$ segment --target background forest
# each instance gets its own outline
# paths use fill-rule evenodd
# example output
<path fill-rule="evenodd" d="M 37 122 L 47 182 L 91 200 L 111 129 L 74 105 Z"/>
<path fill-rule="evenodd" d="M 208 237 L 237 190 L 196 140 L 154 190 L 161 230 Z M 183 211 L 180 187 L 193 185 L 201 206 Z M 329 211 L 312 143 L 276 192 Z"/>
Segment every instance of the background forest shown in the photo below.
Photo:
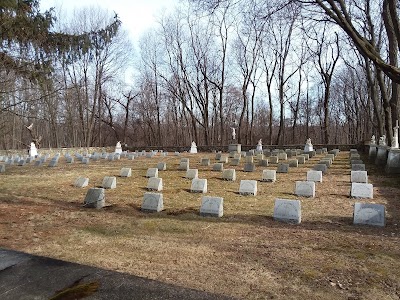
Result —
<path fill-rule="evenodd" d="M 33 140 L 41 147 L 81 147 L 114 145 L 118 141 L 131 146 L 189 146 L 193 139 L 199 145 L 226 145 L 231 142 L 231 127 L 237 128 L 237 142 L 254 146 L 261 137 L 264 144 L 277 145 L 303 144 L 309 136 L 315 144 L 353 144 L 386 134 L 390 143 L 394 126 L 399 114 L 399 94 L 400 72 L 398 62 L 400 45 L 399 2 L 394 0 L 309 0 L 235 0 L 184 1 L 169 15 L 160 15 L 158 26 L 142 36 L 137 46 L 132 44 L 117 15 L 94 7 L 78 9 L 71 18 L 55 17 L 55 11 L 40 12 L 40 1 L 0 0 L 0 149 L 24 148 Z"/>

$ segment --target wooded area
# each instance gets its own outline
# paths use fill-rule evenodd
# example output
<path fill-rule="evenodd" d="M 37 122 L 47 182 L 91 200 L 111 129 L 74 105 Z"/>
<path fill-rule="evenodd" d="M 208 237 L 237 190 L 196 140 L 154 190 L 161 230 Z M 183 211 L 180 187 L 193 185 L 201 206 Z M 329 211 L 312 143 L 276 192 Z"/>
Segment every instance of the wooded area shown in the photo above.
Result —
<path fill-rule="evenodd" d="M 325 0 L 278 0 L 270 1 L 248 0 L 192 0 L 184 1 L 172 14 L 161 16 L 158 26 L 144 35 L 138 45 L 132 45 L 117 16 L 96 8 L 79 9 L 69 20 L 55 20 L 53 10 L 41 13 L 39 1 L 0 1 L 0 30 L 1 34 L 0 65 L 0 149 L 25 148 L 33 140 L 41 147 L 81 147 L 114 145 L 118 141 L 131 146 L 183 146 L 195 141 L 197 145 L 226 145 L 231 142 L 231 127 L 237 128 L 237 142 L 254 146 L 260 138 L 265 145 L 302 144 L 309 137 L 317 144 L 354 144 L 378 136 L 387 135 L 390 144 L 395 123 L 399 115 L 399 95 L 400 71 L 398 67 L 400 41 L 399 2 L 394 0 Z"/>

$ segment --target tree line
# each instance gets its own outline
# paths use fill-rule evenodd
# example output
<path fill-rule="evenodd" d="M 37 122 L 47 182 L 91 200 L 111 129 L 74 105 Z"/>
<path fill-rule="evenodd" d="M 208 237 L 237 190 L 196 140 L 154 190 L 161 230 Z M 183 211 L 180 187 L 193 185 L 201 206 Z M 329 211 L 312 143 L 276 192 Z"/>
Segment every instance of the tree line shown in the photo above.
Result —
<path fill-rule="evenodd" d="M 309 136 L 317 144 L 354 144 L 378 136 L 386 135 L 390 144 L 394 122 L 398 119 L 400 71 L 398 65 L 400 31 L 397 2 L 393 0 L 358 1 L 332 0 L 277 0 L 271 1 L 249 0 L 189 0 L 177 6 L 172 13 L 160 15 L 158 24 L 143 35 L 137 45 L 132 45 L 117 16 L 101 9 L 92 7 L 78 10 L 69 19 L 55 18 L 53 10 L 41 13 L 39 1 L 12 1 L 0 3 L 1 56 L 0 67 L 0 149 L 23 148 L 32 141 L 43 147 L 74 147 L 109 146 L 119 141 L 130 146 L 185 146 L 194 141 L 199 145 L 225 145 L 232 142 L 232 127 L 236 130 L 236 142 L 254 146 L 259 139 L 270 145 L 302 144 Z"/>

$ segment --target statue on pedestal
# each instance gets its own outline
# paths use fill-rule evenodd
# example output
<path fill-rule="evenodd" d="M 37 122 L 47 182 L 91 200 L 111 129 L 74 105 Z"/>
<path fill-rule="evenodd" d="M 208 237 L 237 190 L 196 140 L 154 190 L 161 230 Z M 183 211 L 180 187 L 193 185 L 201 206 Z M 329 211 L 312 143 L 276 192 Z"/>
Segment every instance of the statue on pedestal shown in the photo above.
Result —
<path fill-rule="evenodd" d="M 399 148 L 398 135 L 398 128 L 399 130 L 398 120 L 396 120 L 396 125 L 393 129 L 393 136 L 391 148 L 393 149 L 397 149 Z"/>
<path fill-rule="evenodd" d="M 36 157 L 38 154 L 36 146 L 34 142 L 31 142 L 30 147 L 29 153 L 30 157 Z"/>
<path fill-rule="evenodd" d="M 115 152 L 116 153 L 121 154 L 122 152 L 122 147 L 120 141 L 118 141 L 116 145 Z"/>
<path fill-rule="evenodd" d="M 376 140 L 375 135 L 372 135 L 370 143 L 371 145 L 375 145 L 376 144 Z"/>
<path fill-rule="evenodd" d="M 304 148 L 304 152 L 309 152 L 313 151 L 313 146 L 311 142 L 311 140 L 309 137 L 306 141 L 305 147 Z"/>
<path fill-rule="evenodd" d="M 188 153 L 197 153 L 197 146 L 195 142 L 193 141 L 192 140 L 190 152 Z"/>
<path fill-rule="evenodd" d="M 380 137 L 379 141 L 379 145 L 382 146 L 386 146 L 387 145 L 386 142 L 386 135 L 384 135 Z"/>
<path fill-rule="evenodd" d="M 261 138 L 258 142 L 256 149 L 256 151 L 262 151 L 262 140 Z"/>
<path fill-rule="evenodd" d="M 232 134 L 232 139 L 235 140 L 236 138 L 236 128 L 232 127 L 231 126 Z"/>

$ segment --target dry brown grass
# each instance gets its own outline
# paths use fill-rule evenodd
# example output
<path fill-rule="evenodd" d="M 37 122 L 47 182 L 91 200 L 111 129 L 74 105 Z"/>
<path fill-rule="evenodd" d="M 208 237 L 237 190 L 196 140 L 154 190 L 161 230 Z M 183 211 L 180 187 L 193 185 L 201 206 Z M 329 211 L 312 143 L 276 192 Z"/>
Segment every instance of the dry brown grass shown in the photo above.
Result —
<path fill-rule="evenodd" d="M 367 165 L 370 182 L 374 184 L 374 199 L 361 201 L 385 204 L 387 212 L 387 227 L 379 228 L 352 225 L 353 199 L 349 198 L 350 174 L 347 152 L 341 152 L 328 172 L 317 186 L 315 199 L 299 198 L 293 195 L 295 180 L 305 180 L 307 170 L 320 159 L 321 155 L 296 168 L 291 168 L 289 174 L 277 174 L 277 183 L 258 182 L 258 196 L 242 196 L 238 194 L 239 182 L 243 179 L 260 180 L 262 167 L 253 173 L 243 173 L 243 164 L 237 166 L 237 182 L 221 181 L 221 173 L 211 171 L 212 167 L 200 167 L 200 158 L 207 157 L 214 161 L 214 154 L 181 154 L 190 158 L 190 167 L 199 169 L 199 177 L 208 179 L 208 194 L 224 197 L 224 217 L 220 219 L 198 216 L 201 195 L 189 192 L 191 181 L 183 178 L 186 172 L 177 170 L 180 158 L 171 154 L 167 157 L 141 158 L 133 160 L 91 162 L 88 166 L 76 163 L 68 166 L 61 158 L 58 167 L 13 166 L 0 176 L 0 246 L 129 273 L 173 284 L 246 299 L 398 299 L 400 295 L 399 192 L 400 176 L 386 176 L 373 165 Z M 146 170 L 161 161 L 167 162 L 167 170 L 159 173 L 164 182 L 164 212 L 152 214 L 140 212 L 140 207 L 147 183 Z M 132 167 L 132 178 L 117 178 L 117 190 L 106 190 L 106 204 L 111 206 L 101 210 L 84 209 L 82 205 L 87 188 L 100 185 L 104 176 L 118 176 L 121 167 Z M 302 224 L 294 225 L 277 222 L 272 219 L 274 200 L 278 197 L 302 200 Z M 78 176 L 90 177 L 89 187 L 81 189 L 71 186 Z"/>

